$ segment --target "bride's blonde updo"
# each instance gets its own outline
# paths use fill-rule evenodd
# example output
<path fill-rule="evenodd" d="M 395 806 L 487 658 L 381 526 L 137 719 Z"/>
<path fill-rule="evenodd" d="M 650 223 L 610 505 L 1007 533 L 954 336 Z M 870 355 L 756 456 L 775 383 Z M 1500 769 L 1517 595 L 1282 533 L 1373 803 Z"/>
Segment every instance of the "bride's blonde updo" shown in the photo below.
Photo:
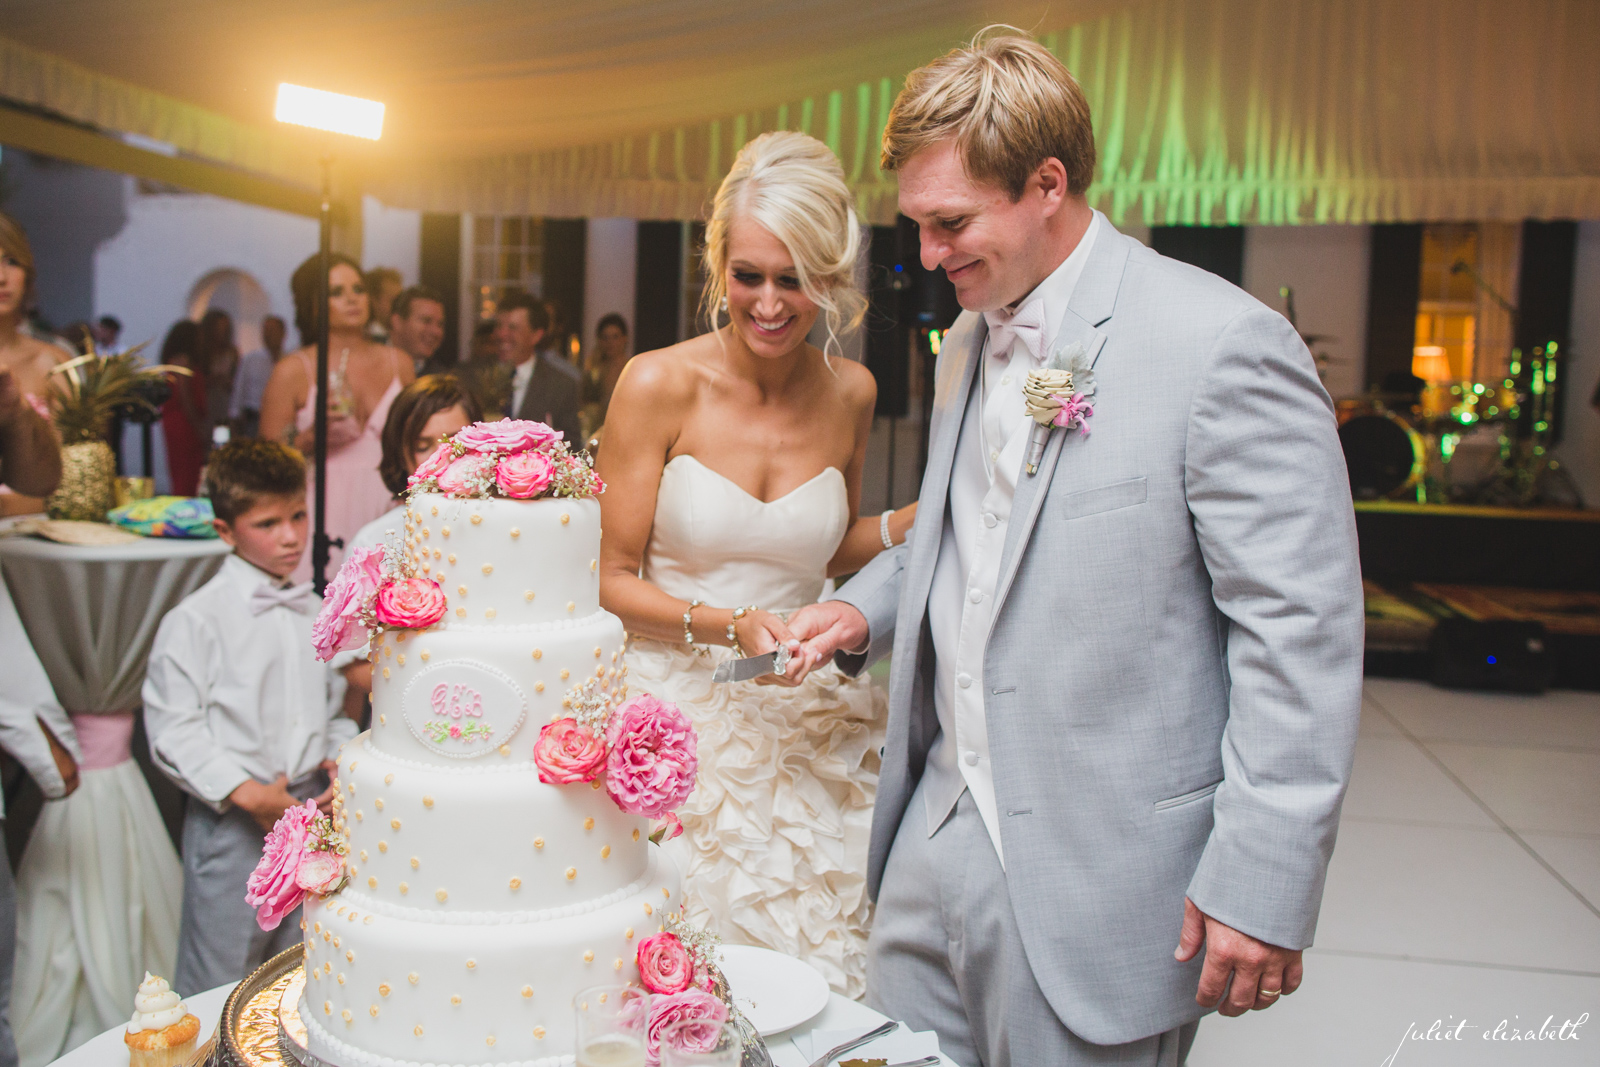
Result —
<path fill-rule="evenodd" d="M 819 140 L 795 131 L 775 131 L 761 135 L 743 146 L 718 190 L 705 231 L 704 261 L 707 277 L 702 307 L 713 327 L 722 325 L 722 305 L 726 296 L 729 231 L 734 217 L 746 217 L 764 227 L 782 242 L 792 255 L 801 291 L 822 310 L 829 335 L 823 354 L 842 354 L 837 334 L 860 325 L 867 303 L 853 282 L 862 239 L 852 196 L 837 157 Z"/>

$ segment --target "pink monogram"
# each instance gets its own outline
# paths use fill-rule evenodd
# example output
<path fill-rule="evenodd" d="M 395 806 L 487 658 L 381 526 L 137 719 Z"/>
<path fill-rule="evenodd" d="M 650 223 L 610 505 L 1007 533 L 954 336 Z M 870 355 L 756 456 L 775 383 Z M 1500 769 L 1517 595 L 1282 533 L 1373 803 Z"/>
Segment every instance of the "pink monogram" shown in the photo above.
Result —
<path fill-rule="evenodd" d="M 454 684 L 441 682 L 432 690 L 431 699 L 434 714 L 438 716 L 459 719 L 464 715 L 473 718 L 480 718 L 482 714 L 482 698 L 478 691 L 465 684 Z"/>

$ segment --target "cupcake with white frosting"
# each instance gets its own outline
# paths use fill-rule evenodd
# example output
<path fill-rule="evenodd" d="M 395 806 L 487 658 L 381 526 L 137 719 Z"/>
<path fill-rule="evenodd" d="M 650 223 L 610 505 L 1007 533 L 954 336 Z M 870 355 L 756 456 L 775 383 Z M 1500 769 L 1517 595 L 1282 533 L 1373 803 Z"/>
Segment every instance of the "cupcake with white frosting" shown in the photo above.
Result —
<path fill-rule="evenodd" d="M 180 1067 L 195 1053 L 200 1026 L 199 1018 L 188 1012 L 184 1003 L 165 979 L 147 973 L 135 996 L 135 1010 L 123 1039 L 130 1050 L 130 1067 Z"/>

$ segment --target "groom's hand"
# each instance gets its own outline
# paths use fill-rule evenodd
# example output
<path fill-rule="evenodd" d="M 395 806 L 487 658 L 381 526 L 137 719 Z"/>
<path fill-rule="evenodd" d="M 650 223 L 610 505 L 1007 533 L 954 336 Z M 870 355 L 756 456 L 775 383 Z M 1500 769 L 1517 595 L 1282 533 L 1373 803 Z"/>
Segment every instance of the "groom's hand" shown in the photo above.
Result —
<path fill-rule="evenodd" d="M 1302 952 L 1268 944 L 1232 928 L 1206 915 L 1186 897 L 1184 919 L 1176 959 L 1183 963 L 1193 958 L 1204 944 L 1206 955 L 1195 1000 L 1206 1008 L 1216 1007 L 1223 1016 L 1238 1016 L 1249 1010 L 1263 1010 L 1299 987 L 1303 975 Z"/>
<path fill-rule="evenodd" d="M 856 608 L 842 601 L 825 601 L 804 607 L 789 618 L 789 629 L 802 644 L 791 660 L 786 675 L 792 684 L 798 684 L 811 670 L 831 662 L 836 652 L 842 649 L 847 652 L 858 650 L 867 646 L 870 636 L 867 620 Z"/>

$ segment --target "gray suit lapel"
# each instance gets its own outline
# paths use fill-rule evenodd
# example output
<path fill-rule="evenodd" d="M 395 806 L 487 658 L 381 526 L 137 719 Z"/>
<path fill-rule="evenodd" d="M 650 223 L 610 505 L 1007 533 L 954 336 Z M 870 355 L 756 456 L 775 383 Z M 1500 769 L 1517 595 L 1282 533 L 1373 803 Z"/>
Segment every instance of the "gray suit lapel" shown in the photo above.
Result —
<path fill-rule="evenodd" d="M 1100 227 L 1087 265 L 1059 322 L 1053 346 L 1057 348 L 1075 341 L 1082 344 L 1092 366 L 1096 365 L 1108 337 L 1098 328 L 1111 317 L 1133 240 L 1116 231 L 1098 211 Z M 1003 548 L 996 592 L 996 604 L 1003 604 L 1016 573 L 1022 551 L 1028 543 L 1053 474 L 1069 439 L 1078 437 L 1077 432 L 1058 428 L 1051 433 L 1037 474 L 1021 473 L 1014 496 L 1009 527 Z"/>

